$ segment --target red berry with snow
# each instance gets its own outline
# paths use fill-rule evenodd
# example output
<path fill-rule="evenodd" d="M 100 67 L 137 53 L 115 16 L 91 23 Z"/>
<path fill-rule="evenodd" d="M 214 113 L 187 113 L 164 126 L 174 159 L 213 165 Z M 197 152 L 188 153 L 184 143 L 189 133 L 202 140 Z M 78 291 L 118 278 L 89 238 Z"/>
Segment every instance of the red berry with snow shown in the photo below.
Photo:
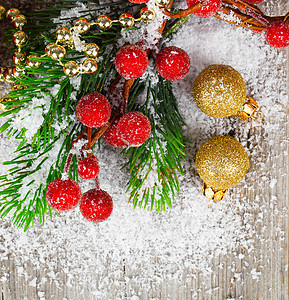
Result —
<path fill-rule="evenodd" d="M 95 92 L 86 95 L 81 98 L 78 102 L 76 107 L 76 111 L 79 121 L 84 125 L 91 128 L 97 128 L 102 126 L 108 122 L 110 118 L 111 114 L 111 107 L 109 102 L 107 98 L 99 93 Z"/>
<path fill-rule="evenodd" d="M 258 4 L 264 1 L 265 0 L 243 0 L 246 2 L 250 4 Z"/>
<path fill-rule="evenodd" d="M 150 0 L 127 0 L 130 2 L 136 4 L 141 4 L 146 3 Z"/>
<path fill-rule="evenodd" d="M 83 194 L 83 195 L 81 199 L 80 206 L 80 211 L 84 218 L 90 221 L 95 222 L 101 222 L 107 219 L 108 219 L 112 212 L 113 208 L 113 202 L 111 196 L 105 191 L 98 189 L 92 189 Z"/>
<path fill-rule="evenodd" d="M 119 49 L 116 55 L 115 60 L 115 66 L 117 71 L 120 75 L 126 79 L 134 79 L 138 78 L 143 75 L 147 68 L 148 64 L 148 55 L 144 49 L 137 45 L 126 45 Z"/>
<path fill-rule="evenodd" d="M 215 15 L 218 10 L 219 10 L 221 6 L 222 0 L 202 0 L 200 1 L 203 5 L 203 7 L 196 11 L 194 14 L 200 17 L 207 18 L 205 17 L 209 17 Z M 192 6 L 198 3 L 199 1 L 200 0 L 187 0 L 187 3 L 188 7 Z"/>
<path fill-rule="evenodd" d="M 289 44 L 289 24 L 286 23 L 282 21 L 275 21 L 270 24 L 266 29 L 265 36 L 265 38 L 269 45 L 276 48 L 284 48 L 288 46 Z"/>
<path fill-rule="evenodd" d="M 136 111 L 132 111 L 123 115 L 118 122 L 117 127 L 119 133 L 123 140 L 131 146 L 137 147 L 141 145 L 149 138 L 151 131 L 151 125 L 148 117 L 141 112 Z"/>
<path fill-rule="evenodd" d="M 123 140 L 118 131 L 117 125 L 119 120 L 120 119 L 117 119 L 102 136 L 106 143 L 115 148 L 124 148 L 129 145 L 128 144 L 128 143 Z"/>
<path fill-rule="evenodd" d="M 95 159 L 97 158 L 90 157 L 86 157 L 88 158 L 81 159 L 78 164 L 77 170 L 81 178 L 88 180 L 95 178 L 99 173 L 99 165 L 97 160 Z"/>
<path fill-rule="evenodd" d="M 175 81 L 183 79 L 189 72 L 190 68 L 190 59 L 187 53 L 182 49 L 174 46 L 170 46 L 165 48 L 161 50 L 156 59 L 156 69 L 160 76 L 170 81 Z"/>
<path fill-rule="evenodd" d="M 48 204 L 54 209 L 60 211 L 67 211 L 76 207 L 79 202 L 81 198 L 81 191 L 79 185 L 73 180 L 69 178 L 67 179 L 57 178 L 51 182 L 48 186 L 46 194 L 46 199 Z"/>

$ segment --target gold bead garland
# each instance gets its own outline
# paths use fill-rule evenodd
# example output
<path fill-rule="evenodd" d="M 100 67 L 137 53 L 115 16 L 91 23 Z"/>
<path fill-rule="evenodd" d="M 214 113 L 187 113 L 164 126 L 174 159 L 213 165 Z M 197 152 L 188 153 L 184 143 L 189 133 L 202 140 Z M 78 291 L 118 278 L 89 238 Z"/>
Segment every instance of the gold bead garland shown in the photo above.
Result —
<path fill-rule="evenodd" d="M 6 11 L 6 9 L 2 6 L 0 6 L 0 20 L 4 18 L 6 12 L 6 17 L 12 24 L 17 30 L 13 35 L 12 39 L 14 44 L 18 49 L 13 55 L 13 62 L 16 68 L 6 67 L 0 67 L 0 82 L 5 82 L 13 83 L 16 79 L 16 78 L 20 76 L 22 72 L 18 66 L 22 65 L 25 61 L 25 55 L 22 51 L 22 47 L 25 46 L 28 40 L 28 37 L 21 28 L 27 23 L 25 16 L 21 14 L 19 10 L 15 8 L 12 8 Z"/>

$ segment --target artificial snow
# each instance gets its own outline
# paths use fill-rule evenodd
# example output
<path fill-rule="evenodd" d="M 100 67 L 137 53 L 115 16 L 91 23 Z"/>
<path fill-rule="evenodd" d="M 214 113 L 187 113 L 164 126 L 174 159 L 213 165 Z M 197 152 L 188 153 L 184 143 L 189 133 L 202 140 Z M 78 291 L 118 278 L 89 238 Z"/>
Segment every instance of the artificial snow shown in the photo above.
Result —
<path fill-rule="evenodd" d="M 173 87 L 179 106 L 179 110 L 187 125 L 183 127 L 183 135 L 192 142 L 186 145 L 187 159 L 183 161 L 184 175 L 180 176 L 180 193 L 173 204 L 173 209 L 160 214 L 140 209 L 133 209 L 132 203 L 128 203 L 129 195 L 125 193 L 125 187 L 129 178 L 128 169 L 120 169 L 125 162 L 125 158 L 119 155 L 120 151 L 111 148 L 102 141 L 100 153 L 95 147 L 94 153 L 100 164 L 100 186 L 112 196 L 114 203 L 113 213 L 107 221 L 97 224 L 86 221 L 77 208 L 67 213 L 60 213 L 60 217 L 54 216 L 52 221 L 47 218 L 44 226 L 35 225 L 24 233 L 22 229 L 16 229 L 7 218 L 1 221 L 0 230 L 1 243 L 0 250 L 2 260 L 13 253 L 16 266 L 28 261 L 37 269 L 47 270 L 46 275 L 38 285 L 35 278 L 29 280 L 29 285 L 41 287 L 48 280 L 52 280 L 63 288 L 63 282 L 58 275 L 60 269 L 68 276 L 67 286 L 84 285 L 93 287 L 91 293 L 100 298 L 113 287 L 120 292 L 115 297 L 122 297 L 122 279 L 138 287 L 138 291 L 145 291 L 152 282 L 159 284 L 165 278 L 181 280 L 185 269 L 193 270 L 205 276 L 211 276 L 211 261 L 219 255 L 235 254 L 236 261 L 242 262 L 243 270 L 238 269 L 235 264 L 224 266 L 221 261 L 218 269 L 229 268 L 237 280 L 241 280 L 240 271 L 249 273 L 253 280 L 259 280 L 263 270 L 250 265 L 246 260 L 249 255 L 255 251 L 256 241 L 270 245 L 265 227 L 259 230 L 258 224 L 263 224 L 264 214 L 286 220 L 286 207 L 277 206 L 277 197 L 271 194 L 270 202 L 263 202 L 263 195 L 252 196 L 254 182 L 262 188 L 266 185 L 276 192 L 277 185 L 276 172 L 267 169 L 266 165 L 270 159 L 276 166 L 278 158 L 286 157 L 287 153 L 285 124 L 286 116 L 280 103 L 287 108 L 285 53 L 272 48 L 265 43 L 264 36 L 254 34 L 248 30 L 232 26 L 214 18 L 204 19 L 192 16 L 188 23 L 181 28 L 165 46 L 174 45 L 187 51 L 191 60 L 191 69 L 189 75 L 182 81 L 173 83 Z M 211 64 L 228 64 L 240 72 L 247 84 L 248 94 L 256 100 L 265 116 L 265 120 L 250 120 L 245 122 L 234 118 L 214 119 L 201 112 L 194 103 L 192 96 L 192 84 L 198 73 Z M 202 143 L 214 135 L 233 135 L 243 144 L 250 158 L 251 167 L 243 182 L 230 190 L 223 201 L 211 204 L 201 193 L 201 181 L 196 171 L 195 158 L 197 151 Z M 1 152 L 1 161 L 11 160 L 15 146 L 12 142 L 2 138 L 0 142 Z M 37 124 L 42 120 L 39 114 L 30 109 L 20 111 L 16 120 L 24 122 L 29 117 L 29 124 Z M 35 175 L 39 183 L 45 182 L 50 166 L 55 160 L 61 142 L 58 142 L 52 156 L 45 164 L 40 173 Z M 126 42 L 136 43 L 140 37 L 140 31 L 124 31 L 119 46 Z M 283 152 L 274 152 L 273 147 L 275 138 L 278 134 L 284 137 L 281 142 Z M 66 13 L 63 17 L 81 17 L 80 11 L 85 8 L 83 3 L 79 9 Z M 150 42 L 157 38 L 157 22 L 150 25 Z M 276 238 L 283 240 L 286 234 L 281 228 L 276 228 Z M 82 193 L 90 188 L 88 182 L 80 181 Z M 77 89 L 79 82 L 78 78 L 70 80 Z M 154 77 L 152 62 L 147 73 Z M 123 263 L 129 271 L 126 275 L 120 267 Z M 18 268 L 19 276 L 25 276 L 25 270 Z M 1 173 L 7 173 L 7 166 L 1 166 Z M 0 280 L 8 280 L 8 275 L 4 273 Z M 33 136 L 33 128 L 29 128 L 29 137 Z M 285 176 L 287 170 L 280 170 Z M 158 13 L 158 21 L 162 18 Z M 155 178 L 147 179 L 154 182 Z M 39 292 L 39 298 L 44 296 Z M 145 26 L 141 32 L 145 32 Z"/>

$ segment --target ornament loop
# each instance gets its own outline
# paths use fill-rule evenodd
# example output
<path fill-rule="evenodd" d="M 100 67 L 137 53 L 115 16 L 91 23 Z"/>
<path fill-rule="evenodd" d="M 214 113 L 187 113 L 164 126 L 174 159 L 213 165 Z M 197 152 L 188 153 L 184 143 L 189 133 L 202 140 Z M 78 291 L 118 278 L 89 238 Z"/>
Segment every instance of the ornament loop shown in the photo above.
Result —
<path fill-rule="evenodd" d="M 202 194 L 207 198 L 210 200 L 217 201 L 221 201 L 224 197 L 228 190 L 229 189 L 223 190 L 218 190 L 216 191 L 209 187 L 204 183 L 202 187 Z"/>
<path fill-rule="evenodd" d="M 243 106 L 243 110 L 238 112 L 235 116 L 236 117 L 242 120 L 246 120 L 250 118 L 255 119 L 259 119 L 253 116 L 256 111 L 258 107 L 258 105 L 256 101 L 253 98 L 249 97 L 248 96 L 248 100 Z M 263 115 L 264 117 L 264 114 Z"/>

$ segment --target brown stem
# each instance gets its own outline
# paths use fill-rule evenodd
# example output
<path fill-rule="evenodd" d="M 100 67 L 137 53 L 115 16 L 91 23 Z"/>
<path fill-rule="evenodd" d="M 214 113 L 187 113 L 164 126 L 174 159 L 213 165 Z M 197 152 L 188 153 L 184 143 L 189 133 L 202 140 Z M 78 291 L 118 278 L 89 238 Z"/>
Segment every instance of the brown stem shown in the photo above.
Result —
<path fill-rule="evenodd" d="M 91 142 L 92 128 L 88 127 L 87 130 L 87 144 L 86 148 L 87 150 L 91 149 Z"/>
<path fill-rule="evenodd" d="M 179 13 L 175 14 L 171 12 L 166 8 L 163 10 L 163 14 L 170 17 L 175 18 L 182 18 L 189 15 L 194 13 L 203 7 L 203 4 L 199 2 L 186 9 Z"/>
<path fill-rule="evenodd" d="M 262 11 L 255 5 L 247 3 L 241 0 L 224 0 L 221 2 L 228 4 L 230 4 L 236 7 L 241 10 L 246 11 L 247 8 L 249 8 L 257 12 L 258 13 L 263 15 Z"/>

